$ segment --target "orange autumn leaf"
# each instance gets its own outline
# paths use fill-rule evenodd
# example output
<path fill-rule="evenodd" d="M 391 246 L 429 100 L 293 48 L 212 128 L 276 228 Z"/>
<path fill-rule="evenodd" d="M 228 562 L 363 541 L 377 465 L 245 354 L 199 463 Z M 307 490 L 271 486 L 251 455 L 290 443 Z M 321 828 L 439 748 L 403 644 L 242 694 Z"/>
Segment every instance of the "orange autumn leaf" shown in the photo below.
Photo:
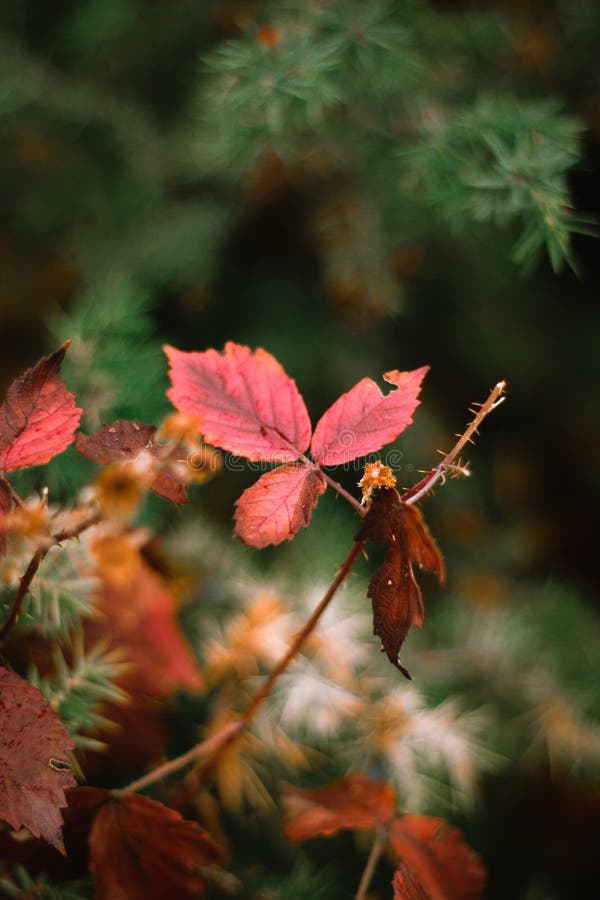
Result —
<path fill-rule="evenodd" d="M 355 828 L 374 828 L 390 820 L 395 813 L 396 803 L 394 791 L 389 783 L 372 779 L 360 773 L 354 773 L 329 785 L 313 790 L 287 787 L 284 792 L 284 800 L 287 811 L 287 819 L 284 831 L 289 840 L 299 843 L 319 835 L 331 835 L 342 829 Z"/>
<path fill-rule="evenodd" d="M 127 568 L 120 573 L 114 570 L 109 574 L 102 566 L 99 570 L 102 585 L 97 604 L 100 617 L 87 624 L 86 631 L 89 641 L 108 640 L 111 646 L 119 648 L 122 658 L 130 666 L 120 682 L 124 689 L 131 694 L 145 694 L 155 697 L 165 697 L 180 689 L 199 690 L 204 682 L 177 620 L 177 600 L 165 582 L 147 566 L 137 553 L 123 540 Z"/>
<path fill-rule="evenodd" d="M 407 864 L 401 863 L 394 874 L 392 882 L 392 886 L 394 890 L 393 900 L 431 900 L 430 895 L 426 892 L 415 878 Z"/>
<path fill-rule="evenodd" d="M 389 845 L 394 854 L 408 867 L 410 876 L 430 900 L 477 900 L 481 897 L 485 883 L 485 870 L 477 857 L 465 842 L 459 830 L 451 826 L 442 819 L 425 816 L 407 815 L 395 820 L 390 830 Z"/>

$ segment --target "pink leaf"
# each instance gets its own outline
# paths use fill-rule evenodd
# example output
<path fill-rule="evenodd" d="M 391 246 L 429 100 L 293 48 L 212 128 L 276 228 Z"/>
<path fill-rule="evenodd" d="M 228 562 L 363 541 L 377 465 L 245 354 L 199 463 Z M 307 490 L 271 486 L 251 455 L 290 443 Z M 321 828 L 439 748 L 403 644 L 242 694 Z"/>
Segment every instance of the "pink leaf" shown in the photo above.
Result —
<path fill-rule="evenodd" d="M 0 470 L 8 471 L 24 467 L 44 464 L 69 446 L 77 429 L 82 411 L 76 407 L 75 400 L 60 377 L 60 368 L 70 342 L 66 342 L 55 353 L 43 358 L 33 367 L 20 376 L 9 386 L 5 402 L 0 407 Z"/>
<path fill-rule="evenodd" d="M 311 447 L 312 456 L 319 464 L 327 466 L 339 465 L 378 450 L 384 445 L 394 440 L 412 421 L 412 415 L 417 405 L 421 383 L 429 367 L 425 366 L 410 372 L 391 371 L 384 374 L 383 378 L 397 389 L 384 396 L 375 382 L 365 377 L 349 391 L 341 396 L 325 413 L 316 426 Z"/>
<path fill-rule="evenodd" d="M 250 348 L 230 342 L 225 345 L 223 355 L 212 349 L 204 352 L 183 352 L 169 346 L 164 348 L 169 359 L 172 384 L 167 396 L 178 410 L 198 416 L 203 437 L 207 442 L 227 451 L 257 461 L 263 460 L 288 462 L 299 458 L 310 442 L 311 426 L 304 402 L 295 384 L 274 357 L 260 347 L 254 353 Z"/>
<path fill-rule="evenodd" d="M 307 527 L 313 507 L 326 488 L 325 478 L 319 470 L 309 465 L 285 465 L 268 472 L 242 494 L 236 505 L 235 522 L 235 534 L 248 545 L 259 548 L 291 539 L 301 527 Z"/>

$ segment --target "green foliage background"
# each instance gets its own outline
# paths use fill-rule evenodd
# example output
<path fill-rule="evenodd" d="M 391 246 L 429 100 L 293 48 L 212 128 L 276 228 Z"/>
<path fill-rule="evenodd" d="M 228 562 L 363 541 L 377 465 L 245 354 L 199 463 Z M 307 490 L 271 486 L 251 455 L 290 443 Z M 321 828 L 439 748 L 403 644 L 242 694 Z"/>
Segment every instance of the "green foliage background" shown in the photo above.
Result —
<path fill-rule="evenodd" d="M 0 173 L 4 206 L 0 226 L 0 375 L 4 383 L 66 337 L 73 340 L 64 373 L 85 412 L 85 430 L 123 415 L 154 423 L 168 411 L 163 343 L 200 350 L 232 340 L 269 349 L 297 381 L 315 421 L 336 397 L 364 375 L 431 364 L 416 423 L 399 442 L 399 482 L 409 486 L 465 422 L 466 408 L 502 377 L 508 380 L 509 402 L 488 421 L 472 457 L 473 479 L 448 485 L 425 505 L 428 518 L 448 560 L 449 590 L 430 597 L 424 632 L 411 638 L 407 656 L 428 652 L 447 662 L 416 679 L 431 704 L 453 696 L 470 709 L 489 705 L 495 722 L 489 741 L 505 763 L 481 781 L 474 806 L 451 814 L 490 868 L 489 897 L 591 897 L 599 865 L 589 840 L 600 819 L 597 755 L 530 746 L 524 735 L 527 689 L 537 680 L 563 699 L 586 735 L 598 731 L 596 514 L 598 497 L 598 245 L 591 235 L 598 204 L 600 18 L 593 0 L 510 3 L 306 1 L 66 0 L 50 4 L 4 0 L 0 14 Z M 288 547 L 259 554 L 239 550 L 244 564 L 280 585 L 308 584 L 307 569 L 328 580 L 354 531 L 352 516 L 327 495 L 310 529 Z M 233 501 L 255 475 L 226 471 L 216 481 L 194 490 L 191 509 L 173 510 L 149 501 L 144 518 L 168 539 L 199 528 L 225 546 Z M 283 897 L 328 897 L 353 889 L 338 878 L 345 845 L 333 842 L 295 865 L 280 846 L 277 882 L 245 886 Z M 94 468 L 69 450 L 45 470 L 21 477 L 20 491 L 49 484 L 52 497 L 71 496 Z M 244 864 L 264 851 L 250 815 L 245 832 Z M 199 566 L 204 580 L 216 575 L 217 554 Z M 482 654 L 477 623 L 484 619 L 489 642 Z M 343 484 L 354 490 L 359 471 L 343 473 Z M 202 628 L 191 614 L 187 628 Z"/>

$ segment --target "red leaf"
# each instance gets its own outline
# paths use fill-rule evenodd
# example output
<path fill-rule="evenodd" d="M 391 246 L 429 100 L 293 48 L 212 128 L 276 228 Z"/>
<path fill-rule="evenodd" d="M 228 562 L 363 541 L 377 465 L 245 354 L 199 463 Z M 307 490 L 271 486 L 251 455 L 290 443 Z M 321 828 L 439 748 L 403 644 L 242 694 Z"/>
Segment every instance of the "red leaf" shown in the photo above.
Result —
<path fill-rule="evenodd" d="M 477 900 L 481 897 L 485 883 L 485 870 L 476 856 L 464 841 L 459 830 L 448 825 L 444 820 L 425 816 L 414 816 L 406 815 L 394 822 L 390 833 L 389 844 L 394 853 L 410 868 L 410 874 L 429 900 Z"/>
<path fill-rule="evenodd" d="M 374 633 L 382 639 L 382 647 L 391 662 L 409 679 L 409 674 L 400 664 L 398 660 L 400 649 L 412 625 L 421 626 L 424 612 L 420 588 L 415 579 L 412 566 L 416 564 L 436 573 L 441 582 L 444 577 L 443 561 L 439 550 L 428 531 L 418 508 L 403 503 L 396 489 L 380 489 L 367 511 L 356 539 L 373 541 L 383 545 L 385 549 L 385 560 L 370 579 L 367 596 L 372 599 L 374 618 Z"/>
<path fill-rule="evenodd" d="M 101 568 L 103 587 L 97 604 L 102 617 L 89 622 L 85 628 L 89 642 L 108 639 L 114 648 L 120 648 L 131 669 L 119 680 L 125 690 L 133 694 L 145 694 L 156 697 L 165 697 L 182 688 L 196 690 L 202 686 L 202 679 L 193 656 L 177 621 L 177 604 L 174 596 L 162 579 L 133 554 L 129 561 L 124 560 L 121 572 L 110 576 Z"/>
<path fill-rule="evenodd" d="M 103 425 L 100 429 L 88 436 L 81 433 L 77 435 L 75 446 L 78 452 L 90 459 L 103 465 L 134 460 L 145 449 L 154 456 L 161 453 L 161 447 L 151 444 L 156 429 L 153 425 L 142 425 L 136 421 L 120 419 L 109 425 Z M 148 486 L 154 493 L 175 504 L 187 502 L 186 485 L 172 472 L 165 470 L 152 479 Z"/>
<path fill-rule="evenodd" d="M 0 408 L 0 470 L 8 471 L 24 467 L 44 464 L 69 446 L 79 423 L 82 411 L 76 407 L 74 396 L 67 389 L 60 376 L 61 365 L 70 342 L 66 342 L 54 354 L 43 358 L 33 367 L 20 376 L 9 386 L 5 401 Z"/>
<path fill-rule="evenodd" d="M 234 533 L 248 545 L 259 548 L 291 539 L 300 528 L 308 525 L 312 510 L 327 487 L 323 474 L 311 465 L 292 465 L 281 466 L 265 474 L 252 486 L 243 492 L 236 505 L 235 521 L 236 525 Z"/>
<path fill-rule="evenodd" d="M 397 388 L 385 397 L 375 382 L 368 378 L 363 379 L 349 391 L 341 396 L 324 414 L 315 428 L 311 446 L 311 455 L 321 465 L 332 466 L 344 463 L 378 450 L 384 445 L 394 440 L 412 421 L 412 415 L 417 406 L 421 383 L 429 367 L 426 366 L 409 372 L 389 371 L 382 377 Z"/>
<path fill-rule="evenodd" d="M 66 806 L 65 790 L 76 784 L 75 779 L 68 766 L 68 753 L 74 746 L 66 728 L 39 691 L 18 675 L 0 666 L 0 817 L 16 829 L 25 826 L 37 837 L 42 837 L 63 853 L 61 808 Z"/>
<path fill-rule="evenodd" d="M 372 779 L 360 773 L 352 774 L 324 787 L 312 790 L 288 787 L 285 791 L 284 798 L 288 814 L 285 833 L 290 840 L 299 843 L 319 835 L 331 835 L 342 829 L 373 828 L 390 820 L 395 812 L 396 801 L 394 792 L 389 783 Z"/>
<path fill-rule="evenodd" d="M 205 352 L 183 352 L 169 346 L 164 348 L 169 359 L 172 384 L 167 396 L 178 410 L 199 416 L 201 433 L 207 442 L 232 453 L 257 461 L 294 461 L 307 449 L 310 440 L 311 426 L 304 402 L 296 386 L 273 356 L 261 348 L 253 352 L 247 347 L 230 342 L 225 345 L 223 355 L 212 349 Z"/>
<path fill-rule="evenodd" d="M 204 886 L 200 867 L 216 863 L 220 852 L 210 837 L 197 823 L 183 819 L 179 813 L 143 796 L 130 794 L 109 799 L 101 808 L 96 817 L 90 835 L 90 869 L 96 881 L 95 900 L 164 900 L 169 897 L 179 900 L 195 900 Z"/>
<path fill-rule="evenodd" d="M 4 520 L 11 507 L 11 492 L 9 484 L 4 478 L 0 477 L 0 556 L 4 555 L 6 551 L 7 535 L 4 526 Z"/>
<path fill-rule="evenodd" d="M 401 862 L 393 877 L 392 886 L 394 890 L 393 900 L 431 900 L 431 896 L 426 892 L 414 877 L 409 867 Z"/>

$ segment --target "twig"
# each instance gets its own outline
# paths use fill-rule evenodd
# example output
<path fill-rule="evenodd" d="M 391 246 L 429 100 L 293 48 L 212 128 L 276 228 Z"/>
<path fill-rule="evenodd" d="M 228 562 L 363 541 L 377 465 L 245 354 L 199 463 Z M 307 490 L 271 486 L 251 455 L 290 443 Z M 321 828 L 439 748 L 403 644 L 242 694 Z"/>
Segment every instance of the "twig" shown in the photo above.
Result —
<path fill-rule="evenodd" d="M 240 716 L 235 722 L 229 723 L 220 731 L 183 754 L 171 760 L 121 789 L 120 793 L 130 793 L 149 786 L 178 771 L 201 757 L 206 756 L 206 760 L 196 774 L 199 781 L 212 768 L 219 754 L 237 738 L 251 722 L 262 703 L 266 700 L 279 677 L 288 667 L 318 623 L 334 595 L 346 578 L 364 545 L 364 541 L 356 541 L 328 589 L 310 617 L 295 637 L 289 648 L 272 670 Z"/>
<path fill-rule="evenodd" d="M 34 578 L 41 564 L 52 546 L 60 545 L 63 541 L 79 536 L 83 532 L 99 521 L 100 515 L 98 511 L 94 511 L 90 516 L 71 529 L 66 528 L 54 535 L 50 535 L 50 543 L 46 546 L 40 547 L 35 551 L 25 572 L 21 578 L 19 586 L 15 594 L 10 611 L 9 616 L 0 629 L 0 642 L 4 639 L 18 619 L 24 601 L 28 593 Z"/>
<path fill-rule="evenodd" d="M 40 547 L 35 552 L 24 574 L 21 578 L 20 583 L 15 595 L 8 618 L 0 629 L 0 641 L 3 640 L 18 618 L 24 600 L 41 563 L 45 557 L 49 548 Z"/>
<path fill-rule="evenodd" d="M 3 480 L 8 487 L 12 498 L 15 503 L 20 509 L 24 509 L 26 505 L 24 501 L 11 484 L 8 480 L 4 479 Z"/>
<path fill-rule="evenodd" d="M 367 892 L 377 864 L 386 844 L 387 836 L 387 830 L 380 825 L 376 830 L 374 839 L 361 879 L 356 895 L 355 900 L 366 900 Z"/>
<path fill-rule="evenodd" d="M 424 478 L 402 495 L 402 500 L 407 504 L 413 504 L 419 501 L 424 495 L 430 491 L 437 482 L 445 477 L 446 473 L 456 469 L 455 461 L 465 446 L 472 441 L 473 436 L 477 433 L 480 425 L 487 415 L 499 406 L 506 399 L 503 395 L 507 382 L 502 381 L 497 383 L 486 400 L 480 407 L 450 452 L 445 455 L 441 463 L 426 474 Z M 467 474 L 469 470 L 462 470 L 462 474 Z"/>
<path fill-rule="evenodd" d="M 121 789 L 112 791 L 116 795 L 137 792 L 165 778 L 206 754 L 214 752 L 226 743 L 231 741 L 235 735 L 245 727 L 245 723 L 241 719 L 230 723 L 209 738 L 195 746 L 185 753 L 165 763 Z"/>
<path fill-rule="evenodd" d="M 327 482 L 336 492 L 350 503 L 358 514 L 362 517 L 366 514 L 366 509 L 360 505 L 359 501 L 354 497 L 340 484 L 329 476 L 328 474 L 321 470 L 324 477 Z"/>

